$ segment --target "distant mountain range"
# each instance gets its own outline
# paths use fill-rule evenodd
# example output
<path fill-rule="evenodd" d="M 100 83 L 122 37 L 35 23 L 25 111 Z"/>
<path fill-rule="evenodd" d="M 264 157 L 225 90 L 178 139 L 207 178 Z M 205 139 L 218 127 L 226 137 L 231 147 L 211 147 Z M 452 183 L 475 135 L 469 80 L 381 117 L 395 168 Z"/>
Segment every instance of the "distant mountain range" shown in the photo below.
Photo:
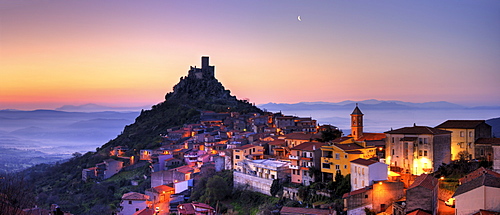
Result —
<path fill-rule="evenodd" d="M 389 110 L 418 109 L 499 109 L 500 111 L 500 106 L 486 106 L 468 107 L 444 101 L 434 102 L 415 103 L 392 100 L 383 100 L 369 99 L 371 100 L 355 101 L 348 100 L 336 103 L 330 102 L 304 102 L 289 104 L 291 103 L 270 103 L 258 105 L 259 108 L 265 109 L 269 111 L 290 110 L 316 110 L 339 109 L 353 109 L 356 104 L 361 105 L 363 109 L 384 109 Z"/>
<path fill-rule="evenodd" d="M 80 105 L 74 106 L 76 105 L 65 105 L 61 107 L 55 109 L 55 110 L 69 112 L 97 112 L 110 111 L 125 112 L 132 111 L 136 112 L 142 110 L 142 109 L 146 110 L 151 108 L 151 105 L 146 106 L 132 107 L 112 107 L 100 105 L 90 103 L 88 104 Z"/>

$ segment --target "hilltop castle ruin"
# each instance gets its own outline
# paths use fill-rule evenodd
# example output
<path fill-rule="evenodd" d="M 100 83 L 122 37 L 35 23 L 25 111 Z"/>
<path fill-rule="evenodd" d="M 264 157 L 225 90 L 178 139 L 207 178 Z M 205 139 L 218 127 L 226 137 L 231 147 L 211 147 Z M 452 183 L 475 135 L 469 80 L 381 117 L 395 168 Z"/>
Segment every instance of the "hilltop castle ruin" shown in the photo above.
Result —
<path fill-rule="evenodd" d="M 201 68 L 196 68 L 196 66 L 194 67 L 191 66 L 189 71 L 188 73 L 188 77 L 194 77 L 198 79 L 209 78 L 215 78 L 214 74 L 215 70 L 215 67 L 209 65 L 209 57 L 207 56 L 202 56 L 201 60 L 202 64 Z"/>

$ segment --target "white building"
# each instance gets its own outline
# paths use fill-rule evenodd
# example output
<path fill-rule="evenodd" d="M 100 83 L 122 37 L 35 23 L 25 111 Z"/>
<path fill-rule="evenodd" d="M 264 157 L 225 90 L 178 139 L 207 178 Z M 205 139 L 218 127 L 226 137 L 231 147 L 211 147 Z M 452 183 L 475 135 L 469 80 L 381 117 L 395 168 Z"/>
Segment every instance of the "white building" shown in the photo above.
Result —
<path fill-rule="evenodd" d="M 136 212 L 150 206 L 152 202 L 148 202 L 149 198 L 147 195 L 135 192 L 128 192 L 130 193 L 126 193 L 122 196 L 122 200 L 120 204 L 121 210 L 119 213 L 121 215 L 132 215 Z"/>
<path fill-rule="evenodd" d="M 384 163 L 378 162 L 374 160 L 370 160 L 359 158 L 350 162 L 351 168 L 351 187 L 352 187 L 351 191 L 357 190 L 373 184 L 374 181 L 383 181 L 388 179 L 388 165 Z"/>
<path fill-rule="evenodd" d="M 290 171 L 289 166 L 290 162 L 280 161 L 267 159 L 261 160 L 247 160 L 240 161 L 239 166 L 243 167 L 242 168 L 242 172 L 234 170 L 233 175 L 233 179 L 235 186 L 248 186 L 248 189 L 268 195 L 270 195 L 270 188 L 272 184 L 274 179 L 287 180 L 290 178 Z"/>

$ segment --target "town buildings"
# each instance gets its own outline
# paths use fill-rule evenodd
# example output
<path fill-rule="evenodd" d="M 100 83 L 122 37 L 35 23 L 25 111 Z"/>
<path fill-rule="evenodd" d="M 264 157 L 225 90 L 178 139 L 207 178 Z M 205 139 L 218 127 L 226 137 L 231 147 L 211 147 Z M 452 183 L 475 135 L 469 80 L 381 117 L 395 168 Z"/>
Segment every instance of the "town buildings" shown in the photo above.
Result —
<path fill-rule="evenodd" d="M 455 198 L 455 203 L 456 215 L 461 215 L 477 213 L 483 210 L 500 212 L 500 174 L 496 172 L 482 168 L 480 168 L 461 179 L 461 184 L 454 193 L 453 198 Z"/>
<path fill-rule="evenodd" d="M 419 175 L 425 173 L 430 173 L 438 169 L 439 166 L 444 163 L 446 164 L 450 162 L 451 142 L 451 131 L 449 131 L 423 126 L 418 126 L 414 125 L 413 127 L 406 127 L 385 132 L 387 136 L 386 141 L 386 163 L 390 165 L 392 170 L 403 173 L 409 173 L 415 175 Z"/>
<path fill-rule="evenodd" d="M 466 159 L 476 159 L 475 141 L 481 138 L 492 138 L 491 125 L 486 124 L 485 120 L 448 120 L 435 127 L 444 130 L 451 131 L 451 159 L 456 160 L 460 159 L 459 152 L 465 152 L 469 157 Z"/>
<path fill-rule="evenodd" d="M 351 168 L 351 191 L 357 190 L 371 185 L 376 181 L 383 181 L 388 179 L 388 165 L 384 163 L 379 162 L 375 160 L 372 160 L 359 158 L 350 162 Z"/>

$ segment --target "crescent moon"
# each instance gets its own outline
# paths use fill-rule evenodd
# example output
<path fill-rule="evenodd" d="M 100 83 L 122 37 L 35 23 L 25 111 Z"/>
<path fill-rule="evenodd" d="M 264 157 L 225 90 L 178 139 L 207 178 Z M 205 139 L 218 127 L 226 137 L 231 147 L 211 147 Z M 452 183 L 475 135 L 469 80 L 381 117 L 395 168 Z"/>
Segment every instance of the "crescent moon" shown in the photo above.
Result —
<path fill-rule="evenodd" d="M 300 15 L 297 17 L 298 21 L 301 21 L 301 16 Z"/>

